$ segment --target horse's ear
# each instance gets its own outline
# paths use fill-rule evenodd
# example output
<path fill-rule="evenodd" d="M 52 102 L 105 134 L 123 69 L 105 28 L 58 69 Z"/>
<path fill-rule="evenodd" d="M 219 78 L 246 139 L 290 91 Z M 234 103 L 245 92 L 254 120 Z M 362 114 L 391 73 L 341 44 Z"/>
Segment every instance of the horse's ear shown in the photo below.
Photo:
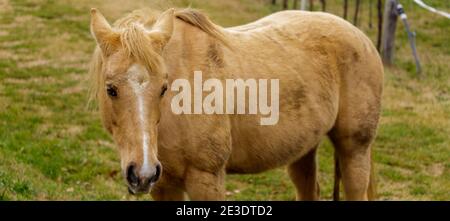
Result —
<path fill-rule="evenodd" d="M 119 43 L 120 39 L 120 37 L 117 33 L 113 31 L 111 27 L 105 18 L 97 9 L 93 8 L 91 10 L 91 20 L 90 27 L 91 33 L 95 39 L 100 48 L 105 55 L 107 55 L 111 54 L 115 47 Z"/>
<path fill-rule="evenodd" d="M 152 28 L 149 32 L 149 36 L 152 41 L 152 44 L 154 48 L 158 51 L 162 51 L 162 50 L 171 37 L 173 32 L 174 20 L 174 13 L 175 9 L 171 8 L 162 13 L 154 24 Z"/>

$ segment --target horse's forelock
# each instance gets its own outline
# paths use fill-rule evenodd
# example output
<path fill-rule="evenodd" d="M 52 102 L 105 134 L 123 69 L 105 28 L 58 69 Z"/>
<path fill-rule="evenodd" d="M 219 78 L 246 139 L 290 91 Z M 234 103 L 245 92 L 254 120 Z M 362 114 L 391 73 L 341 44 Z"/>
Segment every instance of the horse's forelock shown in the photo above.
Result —
<path fill-rule="evenodd" d="M 131 23 L 121 34 L 121 41 L 123 49 L 129 58 L 133 58 L 145 66 L 149 72 L 149 73 L 162 74 L 162 57 L 156 52 L 151 43 L 152 39 L 148 38 L 148 33 L 145 29 L 143 25 L 139 23 Z"/>

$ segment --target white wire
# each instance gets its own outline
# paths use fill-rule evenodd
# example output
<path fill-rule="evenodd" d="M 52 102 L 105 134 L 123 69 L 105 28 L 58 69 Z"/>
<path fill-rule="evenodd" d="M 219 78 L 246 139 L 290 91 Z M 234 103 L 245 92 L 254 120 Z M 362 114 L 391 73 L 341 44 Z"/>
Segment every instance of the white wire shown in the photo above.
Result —
<path fill-rule="evenodd" d="M 443 16 L 449 18 L 450 20 L 450 13 L 444 12 L 445 11 L 440 11 L 434 8 L 427 5 L 421 0 L 414 0 L 415 3 L 424 8 L 434 13 L 436 13 Z"/>

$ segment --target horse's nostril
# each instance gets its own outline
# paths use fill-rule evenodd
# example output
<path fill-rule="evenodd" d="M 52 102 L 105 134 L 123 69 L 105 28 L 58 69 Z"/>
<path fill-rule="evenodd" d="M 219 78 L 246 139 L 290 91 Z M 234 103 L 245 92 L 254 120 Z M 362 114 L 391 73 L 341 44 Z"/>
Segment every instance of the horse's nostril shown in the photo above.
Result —
<path fill-rule="evenodd" d="M 127 168 L 126 177 L 129 184 L 133 186 L 138 186 L 139 182 L 139 179 L 136 173 L 135 166 L 134 162 L 133 164 L 132 162 Z"/>
<path fill-rule="evenodd" d="M 154 183 L 155 182 L 160 178 L 161 172 L 161 166 L 159 162 L 156 166 L 156 168 L 155 175 L 150 179 L 150 183 Z"/>
<path fill-rule="evenodd" d="M 161 171 L 161 165 L 158 163 L 156 167 L 156 172 L 155 177 L 156 175 L 157 179 L 160 177 Z"/>

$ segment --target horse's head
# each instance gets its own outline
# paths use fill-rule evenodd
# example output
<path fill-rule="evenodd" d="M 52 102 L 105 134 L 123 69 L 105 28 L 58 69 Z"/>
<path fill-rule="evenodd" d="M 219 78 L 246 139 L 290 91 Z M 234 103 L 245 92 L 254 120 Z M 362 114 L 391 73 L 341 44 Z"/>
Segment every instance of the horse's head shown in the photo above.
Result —
<path fill-rule="evenodd" d="M 157 156 L 157 129 L 160 118 L 160 102 L 167 88 L 167 75 L 161 55 L 163 48 L 172 35 L 174 15 L 173 9 L 166 11 L 154 22 L 152 26 L 136 22 L 125 23 L 117 28 L 112 28 L 106 20 L 98 10 L 91 9 L 91 32 L 98 45 L 98 59 L 97 63 L 98 69 L 97 96 L 104 126 L 112 136 L 120 152 L 122 171 L 128 183 L 128 188 L 131 193 L 139 193 L 148 192 L 150 188 L 161 176 L 162 168 Z"/>

